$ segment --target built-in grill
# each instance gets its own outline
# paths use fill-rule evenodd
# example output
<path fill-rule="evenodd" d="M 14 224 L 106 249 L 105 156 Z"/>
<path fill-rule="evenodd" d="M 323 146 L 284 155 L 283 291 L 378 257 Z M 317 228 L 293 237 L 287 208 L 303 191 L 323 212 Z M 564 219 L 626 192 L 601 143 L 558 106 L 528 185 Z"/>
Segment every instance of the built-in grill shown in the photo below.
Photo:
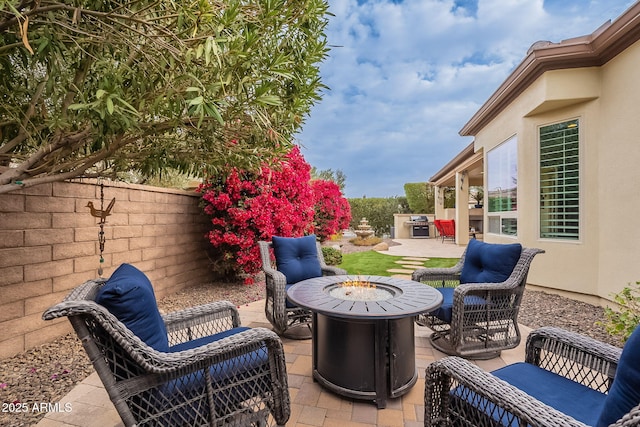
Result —
<path fill-rule="evenodd" d="M 429 223 L 427 215 L 411 215 L 409 221 L 404 222 L 407 226 L 411 227 L 411 238 L 429 238 Z"/>

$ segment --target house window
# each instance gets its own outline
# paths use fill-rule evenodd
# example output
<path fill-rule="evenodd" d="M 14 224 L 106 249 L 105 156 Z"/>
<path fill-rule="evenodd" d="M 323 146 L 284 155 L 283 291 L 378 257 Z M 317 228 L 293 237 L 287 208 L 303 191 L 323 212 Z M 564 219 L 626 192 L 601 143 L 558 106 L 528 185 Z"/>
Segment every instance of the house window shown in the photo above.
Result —
<path fill-rule="evenodd" d="M 517 137 L 514 136 L 487 153 L 487 201 L 488 233 L 511 235 L 517 235 Z"/>
<path fill-rule="evenodd" d="M 580 183 L 579 178 L 580 167 L 579 154 L 579 122 L 578 119 L 543 127 L 539 129 L 540 146 L 540 238 L 578 240 L 579 236 Z"/>

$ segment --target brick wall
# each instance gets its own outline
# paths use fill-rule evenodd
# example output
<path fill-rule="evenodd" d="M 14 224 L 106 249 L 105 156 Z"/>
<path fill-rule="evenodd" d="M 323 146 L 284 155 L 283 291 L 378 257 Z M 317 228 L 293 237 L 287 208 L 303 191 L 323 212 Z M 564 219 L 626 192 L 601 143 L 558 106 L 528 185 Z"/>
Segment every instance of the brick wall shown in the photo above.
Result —
<path fill-rule="evenodd" d="M 100 209 L 100 188 L 93 181 L 46 184 L 16 192 L 0 195 L 0 331 L 0 359 L 11 356 L 71 331 L 69 320 L 43 321 L 40 316 L 46 308 L 60 301 L 74 287 L 89 279 L 96 278 L 99 264 L 98 219 L 91 216 L 87 204 L 90 200 Z M 211 280 L 206 251 L 208 244 L 204 237 L 209 221 L 198 206 L 199 197 L 191 192 L 104 181 L 105 208 L 114 196 L 117 200 L 105 226 L 104 277 L 108 277 L 120 263 L 131 263 L 146 273 L 152 282 L 158 298 L 186 287 Z"/>

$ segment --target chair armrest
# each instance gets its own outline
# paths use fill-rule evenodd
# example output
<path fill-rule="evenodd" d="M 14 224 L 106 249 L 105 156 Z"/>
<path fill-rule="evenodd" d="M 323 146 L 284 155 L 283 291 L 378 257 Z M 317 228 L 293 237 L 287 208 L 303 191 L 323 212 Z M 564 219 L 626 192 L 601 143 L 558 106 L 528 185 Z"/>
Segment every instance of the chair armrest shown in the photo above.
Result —
<path fill-rule="evenodd" d="M 466 249 L 465 252 L 457 263 L 453 267 L 443 268 L 420 268 L 415 270 L 412 274 L 412 280 L 420 282 L 442 282 L 442 286 L 457 286 L 463 266 L 466 253 Z"/>
<path fill-rule="evenodd" d="M 449 268 L 420 268 L 415 270 L 412 274 L 412 279 L 413 281 L 437 284 L 439 286 L 457 286 L 460 279 L 460 272 L 456 270 L 454 266 Z"/>
<path fill-rule="evenodd" d="M 426 368 L 425 389 L 425 426 L 443 425 L 450 415 L 451 405 L 451 398 L 450 391 L 456 388 L 456 394 L 464 396 L 470 392 L 502 409 L 505 414 L 510 414 L 518 419 L 520 425 L 533 425 L 543 427 L 555 427 L 559 426 L 572 427 L 586 427 L 584 424 L 550 407 L 464 359 L 455 356 L 451 356 L 432 363 Z"/>
<path fill-rule="evenodd" d="M 263 267 L 263 273 L 264 271 L 267 286 L 271 287 L 275 285 L 281 286 L 283 290 L 286 283 L 286 276 L 281 272 L 271 267 Z"/>
<path fill-rule="evenodd" d="M 168 313 L 162 316 L 169 336 L 170 345 L 173 345 L 191 340 L 197 338 L 212 335 L 241 325 L 239 313 L 235 305 L 228 301 L 216 301 L 216 302 L 194 307 L 190 307 L 183 310 Z"/>
<path fill-rule="evenodd" d="M 532 331 L 527 339 L 525 361 L 538 366 L 549 371 L 557 373 L 591 388 L 604 392 L 608 391 L 613 380 L 622 349 L 580 334 L 553 327 L 544 327 Z M 566 369 L 569 365 L 572 369 Z"/>
<path fill-rule="evenodd" d="M 322 269 L 323 275 L 327 276 L 342 275 L 346 275 L 347 271 L 338 267 L 325 265 L 326 266 L 322 266 Z"/>

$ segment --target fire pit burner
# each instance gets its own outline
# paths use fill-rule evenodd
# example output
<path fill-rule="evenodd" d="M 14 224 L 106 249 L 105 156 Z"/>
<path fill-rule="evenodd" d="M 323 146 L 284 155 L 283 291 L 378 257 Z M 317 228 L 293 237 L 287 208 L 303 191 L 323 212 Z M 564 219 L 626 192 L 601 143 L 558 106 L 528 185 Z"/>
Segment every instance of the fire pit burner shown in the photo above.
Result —
<path fill-rule="evenodd" d="M 358 281 L 354 282 L 345 282 L 340 284 L 336 284 L 325 287 L 325 292 L 328 292 L 330 296 L 343 300 L 354 301 L 383 301 L 392 298 L 401 291 L 399 288 L 373 284 L 363 281 Z"/>
<path fill-rule="evenodd" d="M 287 294 L 292 303 L 313 311 L 313 378 L 324 386 L 337 393 L 348 397 L 375 401 L 379 408 L 385 408 L 387 399 L 404 395 L 416 382 L 418 377 L 415 362 L 414 327 L 413 316 L 439 307 L 442 302 L 441 294 L 429 286 L 408 280 L 378 276 L 325 276 L 300 282 L 288 290 Z M 357 288 L 351 285 L 355 281 L 365 281 L 370 283 L 370 287 Z M 384 296 L 378 299 L 377 294 Z"/>

